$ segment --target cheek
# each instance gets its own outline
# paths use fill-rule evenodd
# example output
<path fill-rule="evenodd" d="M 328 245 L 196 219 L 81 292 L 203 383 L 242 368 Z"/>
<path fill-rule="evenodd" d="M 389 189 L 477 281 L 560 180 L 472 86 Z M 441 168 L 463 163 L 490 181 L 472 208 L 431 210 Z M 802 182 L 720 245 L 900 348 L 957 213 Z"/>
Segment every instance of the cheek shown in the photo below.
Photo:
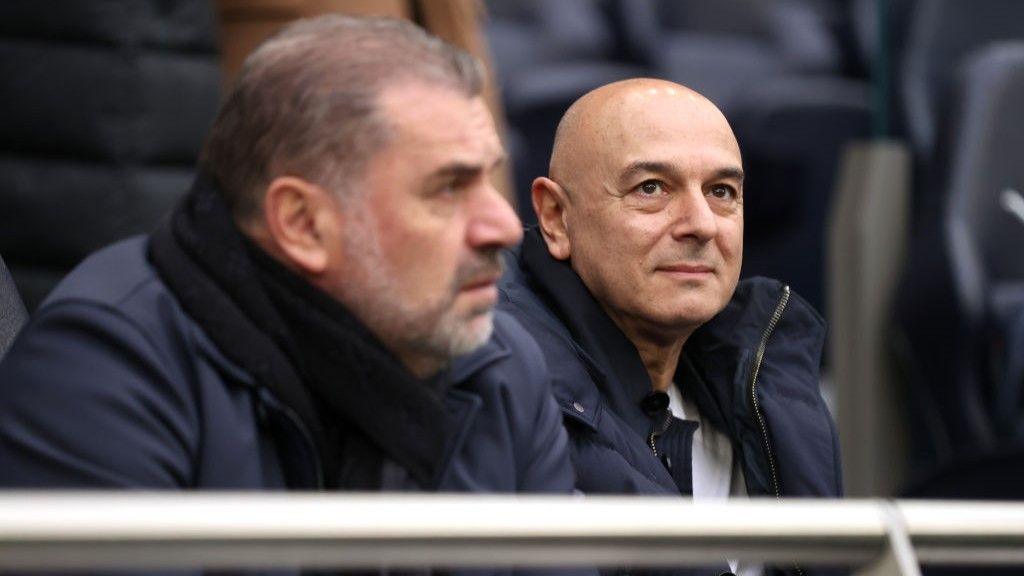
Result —
<path fill-rule="evenodd" d="M 581 215 L 580 221 L 584 223 L 584 229 L 577 242 L 586 244 L 585 250 L 588 258 L 623 269 L 641 265 L 654 248 L 666 228 L 665 219 L 655 214 L 625 214 L 619 210 L 610 214 L 595 212 Z"/>
<path fill-rule="evenodd" d="M 743 244 L 743 221 L 741 217 L 736 219 L 724 219 L 719 223 L 717 244 L 724 258 L 730 263 L 734 263 L 738 266 L 742 258 Z"/>
<path fill-rule="evenodd" d="M 646 309 L 651 303 L 652 298 L 657 299 L 652 291 L 661 289 L 651 275 L 660 241 L 665 238 L 663 221 L 655 215 L 643 215 L 626 219 L 620 212 L 617 219 L 594 228 L 590 238 L 591 244 L 586 254 L 589 279 L 587 283 L 598 291 L 602 299 L 616 308 L 633 310 Z"/>
<path fill-rule="evenodd" d="M 388 261 L 393 277 L 405 279 L 411 291 L 425 293 L 448 287 L 458 265 L 461 237 L 457 226 L 451 223 L 447 225 L 434 225 L 429 218 L 422 217 L 411 219 L 398 217 L 391 219 L 390 226 L 386 225 L 381 227 L 381 245 L 384 258 Z"/>

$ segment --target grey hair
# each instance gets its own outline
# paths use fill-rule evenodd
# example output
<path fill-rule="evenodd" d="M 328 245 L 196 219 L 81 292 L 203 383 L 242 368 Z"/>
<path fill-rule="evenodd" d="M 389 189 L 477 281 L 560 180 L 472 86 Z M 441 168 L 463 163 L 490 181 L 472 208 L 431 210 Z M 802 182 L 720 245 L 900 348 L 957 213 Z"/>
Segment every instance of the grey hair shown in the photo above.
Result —
<path fill-rule="evenodd" d="M 378 111 L 379 96 L 386 87 L 409 81 L 449 88 L 471 97 L 481 95 L 484 79 L 483 67 L 473 56 L 433 36 L 408 21 L 383 18 L 357 18 L 338 15 L 327 15 L 295 22 L 266 41 L 247 58 L 212 127 L 200 159 L 201 166 L 217 181 L 237 221 L 249 219 L 260 211 L 265 187 L 277 176 L 294 175 L 337 191 L 344 190 L 346 182 L 361 175 L 367 161 L 385 145 L 390 135 L 389 125 Z"/>

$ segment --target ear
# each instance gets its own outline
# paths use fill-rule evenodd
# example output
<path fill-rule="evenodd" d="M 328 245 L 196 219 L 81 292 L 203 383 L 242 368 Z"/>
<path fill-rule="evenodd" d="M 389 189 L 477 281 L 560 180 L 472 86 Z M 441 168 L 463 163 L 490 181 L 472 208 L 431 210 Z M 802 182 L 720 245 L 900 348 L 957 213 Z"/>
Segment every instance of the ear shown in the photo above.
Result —
<path fill-rule="evenodd" d="M 290 176 L 283 176 L 274 179 L 267 187 L 263 204 L 263 214 L 268 240 L 287 263 L 309 275 L 318 275 L 326 271 L 330 258 L 331 239 L 337 226 L 337 213 L 330 193 L 317 185 L 302 179 Z"/>
<path fill-rule="evenodd" d="M 568 226 L 566 220 L 566 212 L 568 201 L 568 197 L 563 188 L 557 183 L 547 177 L 538 177 L 532 182 L 531 195 L 534 210 L 537 216 L 540 230 L 546 242 L 550 255 L 559 260 L 567 260 L 571 254 L 571 246 L 568 234 Z"/>

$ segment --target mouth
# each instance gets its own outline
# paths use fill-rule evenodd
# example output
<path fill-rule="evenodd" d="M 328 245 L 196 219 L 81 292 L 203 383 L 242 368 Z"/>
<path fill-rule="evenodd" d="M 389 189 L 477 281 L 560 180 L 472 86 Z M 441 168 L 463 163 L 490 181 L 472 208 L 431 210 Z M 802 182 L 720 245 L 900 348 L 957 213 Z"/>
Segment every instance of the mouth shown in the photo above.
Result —
<path fill-rule="evenodd" d="M 656 272 L 666 273 L 673 276 L 684 277 L 700 277 L 710 275 L 714 273 L 714 268 L 705 264 L 693 263 L 680 263 L 656 267 Z"/>
<path fill-rule="evenodd" d="M 460 287 L 459 293 L 475 298 L 479 298 L 487 301 L 493 303 L 497 301 L 498 293 L 497 284 L 500 278 L 500 274 L 490 274 L 469 280 Z"/>

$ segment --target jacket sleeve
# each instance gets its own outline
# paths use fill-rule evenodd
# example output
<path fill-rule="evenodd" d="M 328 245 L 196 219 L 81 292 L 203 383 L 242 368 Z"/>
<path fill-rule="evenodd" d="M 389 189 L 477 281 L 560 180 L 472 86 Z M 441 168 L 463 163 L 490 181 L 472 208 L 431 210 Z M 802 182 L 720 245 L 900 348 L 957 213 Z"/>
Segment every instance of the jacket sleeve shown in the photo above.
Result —
<path fill-rule="evenodd" d="M 540 400 L 540 405 L 536 414 L 536 420 L 529 442 L 530 451 L 519 482 L 519 492 L 553 492 L 572 493 L 575 485 L 575 478 L 570 458 L 567 433 L 563 425 L 561 411 L 546 385 L 546 392 Z"/>
<path fill-rule="evenodd" d="M 541 350 L 529 333 L 511 317 L 503 314 L 497 316 L 512 350 L 513 359 L 518 365 L 517 372 L 521 373 L 521 379 L 516 383 L 517 393 L 524 407 L 514 419 L 517 451 L 517 492 L 532 492 L 573 493 L 575 477 L 571 463 L 568 436 L 562 422 L 562 415 L 551 390 L 549 373 Z"/>
<path fill-rule="evenodd" d="M 198 413 L 182 375 L 171 372 L 170 351 L 154 347 L 153 338 L 116 309 L 89 302 L 63 301 L 43 308 L 24 330 L 0 366 L 0 484 L 4 487 L 39 488 L 180 488 L 190 485 L 197 444 Z"/>
<path fill-rule="evenodd" d="M 518 469 L 517 492 L 568 494 L 574 493 L 575 477 L 570 458 L 569 438 L 563 424 L 562 414 L 551 390 L 549 371 L 540 348 L 531 335 L 511 316 L 501 313 L 495 315 L 496 331 L 500 330 L 510 346 L 517 373 L 522 377 L 516 383 L 516 396 L 524 401 L 515 421 Z M 493 576 L 599 576 L 599 572 L 591 567 L 568 567 L 559 569 L 518 569 L 510 572 L 498 571 Z"/>

